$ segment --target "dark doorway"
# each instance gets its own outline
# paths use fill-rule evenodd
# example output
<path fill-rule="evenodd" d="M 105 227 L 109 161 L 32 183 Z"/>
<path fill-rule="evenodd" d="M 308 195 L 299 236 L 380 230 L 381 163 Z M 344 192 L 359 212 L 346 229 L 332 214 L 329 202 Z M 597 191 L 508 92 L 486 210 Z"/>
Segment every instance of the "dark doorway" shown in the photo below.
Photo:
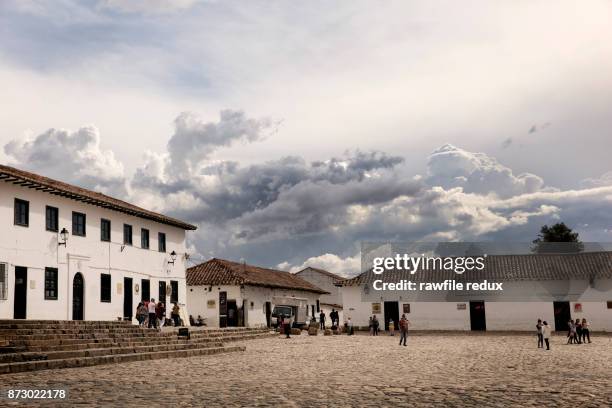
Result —
<path fill-rule="evenodd" d="M 84 288 L 84 282 L 82 274 L 78 271 L 73 278 L 73 288 L 72 311 L 72 320 L 84 320 L 84 304 L 83 300 Z"/>
<path fill-rule="evenodd" d="M 123 314 L 124 320 L 131 321 L 133 313 L 133 297 L 132 286 L 133 280 L 131 278 L 124 277 L 124 295 L 123 310 Z"/>
<path fill-rule="evenodd" d="M 27 268 L 23 267 L 15 266 L 15 274 L 14 297 L 14 319 L 26 319 L 27 313 Z"/>
<path fill-rule="evenodd" d="M 566 301 L 560 302 L 553 302 L 555 323 L 555 331 L 568 331 L 568 321 L 571 320 L 571 315 L 570 302 Z"/>
<path fill-rule="evenodd" d="M 146 279 L 142 279 L 141 282 L 141 287 L 142 285 L 141 292 L 141 300 L 142 302 L 146 302 L 150 301 L 150 280 Z"/>
<path fill-rule="evenodd" d="M 158 288 L 158 301 L 161 301 L 165 306 L 166 300 L 166 282 L 164 281 L 159 281 Z"/>
<path fill-rule="evenodd" d="M 228 300 L 227 303 L 227 326 L 230 327 L 237 327 L 238 325 L 238 310 L 237 305 L 235 300 Z"/>
<path fill-rule="evenodd" d="M 228 323 L 227 318 L 227 292 L 223 291 L 219 293 L 219 327 L 222 328 L 227 327 Z"/>
<path fill-rule="evenodd" d="M 486 331 L 486 324 L 485 305 L 484 301 L 470 301 L 470 311 L 471 331 Z"/>
<path fill-rule="evenodd" d="M 272 312 L 271 306 L 271 302 L 266 302 L 265 304 L 265 308 L 267 327 L 270 328 L 271 326 L 271 310 Z"/>
<path fill-rule="evenodd" d="M 396 301 L 384 301 L 384 329 L 388 331 L 389 321 L 393 319 L 395 329 L 399 328 L 398 327 L 399 319 L 399 303 Z"/>

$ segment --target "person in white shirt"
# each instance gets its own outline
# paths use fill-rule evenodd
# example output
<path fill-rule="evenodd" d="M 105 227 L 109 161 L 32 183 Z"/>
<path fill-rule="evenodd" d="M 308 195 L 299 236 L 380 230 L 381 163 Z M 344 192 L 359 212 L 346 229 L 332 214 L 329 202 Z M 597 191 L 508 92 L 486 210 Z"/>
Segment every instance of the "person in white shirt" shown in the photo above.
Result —
<path fill-rule="evenodd" d="M 548 321 L 544 321 L 542 327 L 542 335 L 544 339 L 544 341 L 546 345 L 546 350 L 550 350 L 550 346 L 549 341 L 551 334 L 551 329 L 547 322 Z"/>
<path fill-rule="evenodd" d="M 152 298 L 148 304 L 147 307 L 149 318 L 148 328 L 157 328 L 156 306 L 155 299 Z"/>

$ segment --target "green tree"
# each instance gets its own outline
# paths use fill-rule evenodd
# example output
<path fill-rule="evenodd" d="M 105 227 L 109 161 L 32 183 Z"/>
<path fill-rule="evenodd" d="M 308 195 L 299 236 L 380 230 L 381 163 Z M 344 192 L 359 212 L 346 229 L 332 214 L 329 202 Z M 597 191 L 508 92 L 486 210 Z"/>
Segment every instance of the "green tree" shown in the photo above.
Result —
<path fill-rule="evenodd" d="M 532 248 L 533 252 L 540 253 L 566 253 L 581 252 L 584 247 L 582 242 L 579 238 L 579 234 L 575 232 L 564 223 L 560 222 L 550 226 L 546 225 L 542 226 L 538 235 L 538 238 L 533 241 L 534 247 Z"/>

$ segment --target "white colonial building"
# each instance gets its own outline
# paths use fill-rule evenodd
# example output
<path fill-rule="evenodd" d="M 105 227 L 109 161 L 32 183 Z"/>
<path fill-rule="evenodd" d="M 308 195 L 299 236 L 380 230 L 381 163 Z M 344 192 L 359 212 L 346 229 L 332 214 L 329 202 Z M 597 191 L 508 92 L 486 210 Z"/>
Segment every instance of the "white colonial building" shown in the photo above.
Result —
<path fill-rule="evenodd" d="M 334 310 L 338 312 L 340 322 L 344 322 L 343 315 L 343 310 L 342 293 L 340 287 L 337 286 L 338 283 L 344 280 L 344 278 L 322 269 L 311 267 L 307 267 L 296 273 L 297 276 L 330 293 L 321 295 L 319 304 L 316 311 L 322 310 L 326 316 L 326 322 L 331 324 L 330 313 Z"/>
<path fill-rule="evenodd" d="M 291 273 L 235 262 L 214 258 L 206 262 L 187 269 L 187 299 L 190 313 L 196 320 L 200 315 L 210 327 L 232 327 L 236 326 L 253 327 L 270 327 L 274 308 L 278 306 L 286 306 L 291 308 L 298 322 L 307 323 L 316 313 L 316 308 L 320 301 L 320 296 L 327 292 Z"/>
<path fill-rule="evenodd" d="M 587 252 L 571 254 L 492 255 L 487 258 L 485 270 L 468 272 L 458 275 L 451 271 L 417 271 L 413 276 L 403 271 L 391 270 L 378 275 L 369 270 L 356 277 L 337 283 L 341 288 L 345 319 L 350 317 L 356 326 L 368 328 L 368 318 L 374 315 L 387 326 L 390 318 L 396 323 L 404 312 L 415 330 L 504 330 L 533 331 L 538 318 L 548 321 L 552 328 L 559 331 L 566 331 L 568 319 L 587 318 L 593 331 L 612 331 L 612 252 Z M 374 289 L 374 281 L 399 282 L 404 279 L 416 282 L 442 282 L 447 279 L 459 282 L 479 282 L 485 280 L 503 283 L 503 291 L 469 291 L 460 293 L 447 291 L 428 293 L 399 290 L 378 291 Z"/>
<path fill-rule="evenodd" d="M 134 319 L 137 305 L 141 300 L 155 298 L 169 304 L 174 301 L 184 305 L 186 298 L 185 259 L 185 231 L 197 229 L 193 225 L 144 209 L 105 195 L 0 164 L 0 220 L 2 227 L 0 238 L 0 319 L 113 320 L 119 318 Z"/>

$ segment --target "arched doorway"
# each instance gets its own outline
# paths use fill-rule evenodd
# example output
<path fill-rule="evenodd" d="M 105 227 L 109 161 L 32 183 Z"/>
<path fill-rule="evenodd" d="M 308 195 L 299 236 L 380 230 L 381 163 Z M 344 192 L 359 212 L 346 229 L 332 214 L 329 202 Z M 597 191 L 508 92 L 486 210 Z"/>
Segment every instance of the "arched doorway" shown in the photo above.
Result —
<path fill-rule="evenodd" d="M 84 282 L 82 274 L 79 272 L 77 272 L 73 279 L 72 314 L 72 320 L 83 320 L 84 310 L 84 304 L 83 300 L 84 290 Z"/>

